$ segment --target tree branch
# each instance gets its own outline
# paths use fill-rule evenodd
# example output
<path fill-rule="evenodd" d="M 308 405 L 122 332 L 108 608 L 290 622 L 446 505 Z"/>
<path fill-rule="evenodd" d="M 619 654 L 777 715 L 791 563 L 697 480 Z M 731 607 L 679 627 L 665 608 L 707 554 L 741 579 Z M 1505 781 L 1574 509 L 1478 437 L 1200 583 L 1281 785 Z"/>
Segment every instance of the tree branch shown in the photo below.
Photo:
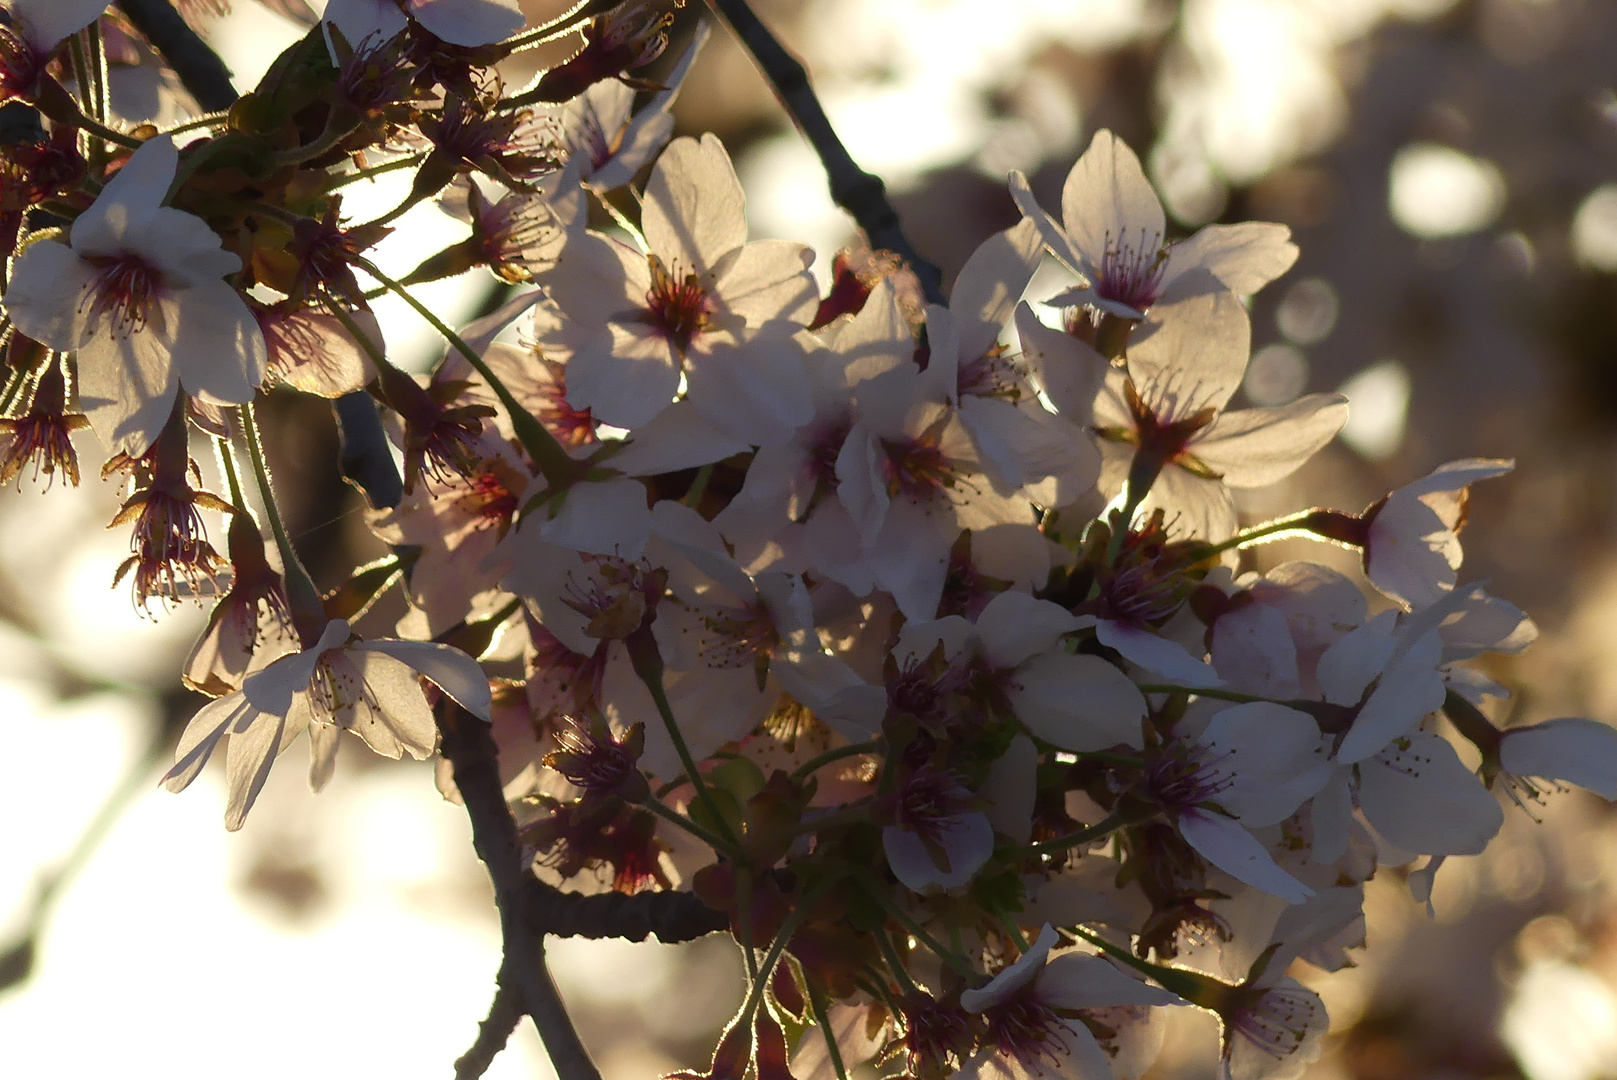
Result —
<path fill-rule="evenodd" d="M 477 1038 L 472 1046 L 455 1064 L 455 1080 L 476 1080 L 484 1074 L 493 1060 L 504 1047 L 524 1014 L 519 998 L 502 982 L 498 987 L 487 1018 L 480 1024 Z"/>
<path fill-rule="evenodd" d="M 169 0 L 117 0 L 117 6 L 177 74 L 182 84 L 205 112 L 213 112 L 228 109 L 237 99 L 229 69 L 215 52 L 185 21 Z"/>
<path fill-rule="evenodd" d="M 941 271 L 917 253 L 904 234 L 898 215 L 886 197 L 882 179 L 861 169 L 845 148 L 829 121 L 811 85 L 803 65 L 784 48 L 744 0 L 706 0 L 729 25 L 771 83 L 781 103 L 820 158 L 827 173 L 832 199 L 853 217 L 874 248 L 892 251 L 906 261 L 918 279 L 929 303 L 947 304 L 941 289 Z"/>
<path fill-rule="evenodd" d="M 728 928 L 728 915 L 707 906 L 692 892 L 644 892 L 633 895 L 611 892 L 588 896 L 564 892 L 530 876 L 525 884 L 521 911 L 530 924 L 546 933 L 564 937 L 609 938 L 642 941 L 652 934 L 665 944 L 683 943 Z"/>
<path fill-rule="evenodd" d="M 454 779 L 472 824 L 474 848 L 489 872 L 501 921 L 504 955 L 497 980 L 501 992 L 512 995 L 533 1020 L 560 1080 L 600 1080 L 600 1075 L 573 1026 L 545 963 L 543 933 L 523 915 L 523 898 L 529 876 L 523 865 L 515 822 L 510 815 L 499 779 L 495 745 L 488 725 L 445 698 L 436 716 L 442 737 L 441 751 L 452 764 Z M 498 1026 L 501 1018 L 494 1010 L 505 1009 L 498 993 L 488 1022 Z M 487 1031 L 482 1031 L 473 1050 L 484 1044 Z"/>

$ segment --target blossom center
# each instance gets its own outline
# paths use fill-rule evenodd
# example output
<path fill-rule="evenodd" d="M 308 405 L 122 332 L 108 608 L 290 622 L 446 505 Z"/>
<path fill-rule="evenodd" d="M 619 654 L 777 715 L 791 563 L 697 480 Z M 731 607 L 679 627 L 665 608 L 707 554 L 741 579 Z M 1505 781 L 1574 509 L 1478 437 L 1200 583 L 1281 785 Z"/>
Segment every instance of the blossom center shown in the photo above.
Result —
<path fill-rule="evenodd" d="M 1002 399 L 1014 402 L 1020 398 L 1020 387 L 1015 366 L 1004 355 L 1003 346 L 997 344 L 986 353 L 959 366 L 957 378 L 957 388 L 959 395 Z"/>
<path fill-rule="evenodd" d="M 566 384 L 564 374 L 559 370 L 554 373 L 554 380 L 540 390 L 541 402 L 538 415 L 545 427 L 565 446 L 574 447 L 591 444 L 597 441 L 594 418 L 590 409 L 577 409 L 568 402 L 566 396 Z"/>
<path fill-rule="evenodd" d="M 313 714 L 317 719 L 346 726 L 355 707 L 362 702 L 373 710 L 379 710 L 379 703 L 357 666 L 346 650 L 335 649 L 325 653 L 320 659 L 310 683 L 309 694 Z"/>
<path fill-rule="evenodd" d="M 894 811 L 894 824 L 930 843 L 941 844 L 944 835 L 964 827 L 958 818 L 969 811 L 970 794 L 954 772 L 924 769 L 911 774 L 899 790 Z"/>
<path fill-rule="evenodd" d="M 509 525 L 518 507 L 518 498 L 494 471 L 484 471 L 473 477 L 463 504 L 468 512 L 477 519 L 479 528 L 492 527 L 502 529 Z"/>
<path fill-rule="evenodd" d="M 652 279 L 646 298 L 646 321 L 683 354 L 696 335 L 711 328 L 714 307 L 698 274 L 690 273 L 681 276 L 665 267 L 659 257 L 648 256 Z"/>
<path fill-rule="evenodd" d="M 1042 1075 L 1047 1068 L 1059 1074 L 1066 1048 L 1064 1037 L 1067 1025 L 1052 1007 L 1030 996 L 1023 995 L 985 1011 L 987 1023 L 986 1040 L 1001 1056 L 1011 1059 L 1029 1074 Z"/>
<path fill-rule="evenodd" d="M 94 318 L 110 318 L 113 332 L 123 336 L 144 330 L 152 307 L 163 291 L 164 279 L 161 271 L 137 254 L 125 252 L 115 256 L 91 256 L 85 260 L 96 269 L 87 298 Z"/>
<path fill-rule="evenodd" d="M 1298 1051 L 1306 1039 L 1321 1007 L 1316 997 L 1306 990 L 1281 987 L 1264 990 L 1252 1000 L 1235 1008 L 1228 1021 L 1232 1030 L 1272 1056 L 1282 1058 Z"/>
<path fill-rule="evenodd" d="M 1123 236 L 1114 237 L 1108 234 L 1093 289 L 1098 297 L 1142 311 L 1151 306 L 1159 298 L 1169 252 L 1159 234 L 1149 234 L 1142 228 L 1136 243 Z"/>
<path fill-rule="evenodd" d="M 956 479 L 955 465 L 933 438 L 922 437 L 899 440 L 883 440 L 884 456 L 881 469 L 890 497 L 904 496 L 913 499 L 929 498 L 955 485 Z"/>
<path fill-rule="evenodd" d="M 1234 776 L 1217 767 L 1231 752 L 1216 756 L 1212 761 L 1200 760 L 1187 745 L 1180 744 L 1169 748 L 1148 765 L 1145 778 L 1147 787 L 1158 802 L 1166 808 L 1184 810 L 1196 807 L 1215 798 L 1234 783 Z"/>
<path fill-rule="evenodd" d="M 772 617 L 763 605 L 756 602 L 743 608 L 711 612 L 702 617 L 703 635 L 700 652 L 709 667 L 724 669 L 740 668 L 765 662 L 780 639 Z"/>

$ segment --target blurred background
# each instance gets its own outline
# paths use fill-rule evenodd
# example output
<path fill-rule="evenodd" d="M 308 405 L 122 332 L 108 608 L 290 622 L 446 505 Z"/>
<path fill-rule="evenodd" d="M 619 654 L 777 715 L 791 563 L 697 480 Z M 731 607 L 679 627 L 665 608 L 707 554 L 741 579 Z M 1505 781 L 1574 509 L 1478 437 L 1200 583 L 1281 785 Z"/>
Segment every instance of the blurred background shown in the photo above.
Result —
<path fill-rule="evenodd" d="M 1021 168 L 1050 208 L 1068 169 L 1098 128 L 1112 128 L 1140 152 L 1179 226 L 1257 218 L 1288 223 L 1303 251 L 1296 268 L 1256 299 L 1247 402 L 1275 406 L 1310 391 L 1341 390 L 1354 411 L 1343 436 L 1293 479 L 1247 500 L 1254 519 L 1315 503 L 1355 509 L 1453 457 L 1514 456 L 1517 472 L 1474 489 L 1463 574 L 1530 612 L 1544 634 L 1521 658 L 1498 658 L 1489 673 L 1521 689 L 1511 705 L 1521 721 L 1576 714 L 1617 722 L 1617 40 L 1617 3 L 1581 0 L 754 0 L 759 12 L 803 59 L 853 157 L 886 179 L 913 243 L 951 276 L 981 239 L 1017 219 L 1002 178 Z M 329 790 L 311 797 L 295 762 L 276 770 L 246 829 L 227 836 L 217 769 L 177 798 L 155 787 L 178 728 L 201 701 L 178 688 L 178 667 L 206 616 L 196 604 L 144 619 L 110 583 L 127 538 L 101 529 L 119 503 L 86 436 L 84 486 L 0 499 L 0 704 L 11 769 L 0 795 L 1 948 L 0 1076 L 81 1076 L 160 1064 L 171 1077 L 321 1075 L 443 1076 L 469 1044 L 490 999 L 500 940 L 485 876 L 472 855 L 464 812 L 437 797 L 430 766 L 347 753 Z M 1432 918 L 1410 901 L 1400 874 L 1385 871 L 1367 886 L 1370 946 L 1359 967 L 1316 980 L 1334 1019 L 1327 1052 L 1309 1078 L 1517 1077 L 1586 1080 L 1617 1077 L 1617 816 L 1579 791 L 1510 819 L 1486 857 L 1451 860 L 1438 876 Z M 711 939 L 682 947 L 553 941 L 552 967 L 608 1080 L 635 1080 L 706 1060 L 713 1033 L 740 1000 L 735 950 Z M 744 179 L 754 231 L 813 243 L 823 271 L 851 228 L 826 195 L 823 175 L 745 55 L 719 32 L 698 61 L 676 107 L 681 132 L 721 134 Z M 375 551 L 357 497 L 334 478 L 335 431 L 322 402 L 274 400 L 268 437 L 299 541 L 323 587 Z M 301 28 L 250 0 L 225 13 L 191 12 L 246 89 Z M 1201 1016 L 1179 1015 L 1153 1076 L 1211 1076 L 1216 1034 Z M 401 270 L 463 229 L 431 205 L 414 210 L 378 255 Z M 116 73 L 119 109 L 141 119 L 175 108 L 146 67 Z M 422 369 L 439 354 L 407 310 L 382 308 L 391 347 Z M 490 1077 L 550 1075 L 531 1028 L 524 1024 Z M 468 317 L 491 299 L 483 279 L 423 290 L 445 316 Z M 1257 568 L 1299 557 L 1354 569 L 1341 551 L 1294 542 L 1260 550 Z M 399 199 L 385 181 L 362 186 L 346 210 L 360 218 Z M 703 9 L 692 0 L 674 27 L 674 55 Z M 563 5 L 533 0 L 534 21 Z"/>

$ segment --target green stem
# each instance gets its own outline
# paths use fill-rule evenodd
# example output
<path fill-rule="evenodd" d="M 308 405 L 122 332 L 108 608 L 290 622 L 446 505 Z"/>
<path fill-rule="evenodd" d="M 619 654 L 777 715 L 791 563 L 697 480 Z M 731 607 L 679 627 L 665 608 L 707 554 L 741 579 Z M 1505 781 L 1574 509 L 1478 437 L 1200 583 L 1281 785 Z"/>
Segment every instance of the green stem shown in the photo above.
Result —
<path fill-rule="evenodd" d="M 740 848 L 740 842 L 699 770 L 674 716 L 663 683 L 664 666 L 655 642 L 647 630 L 637 630 L 625 640 L 633 670 L 647 688 L 698 800 L 702 802 L 733 847 Z"/>
<path fill-rule="evenodd" d="M 419 164 L 428 155 L 428 151 L 407 155 L 373 166 L 357 170 L 351 173 L 341 174 L 334 178 L 337 182 L 326 187 L 327 192 L 334 191 L 353 183 Z"/>
<path fill-rule="evenodd" d="M 679 813 L 653 798 L 647 798 L 637 804 L 695 837 L 738 863 L 741 861 L 739 850 L 730 843 L 694 821 L 687 816 Z"/>
<path fill-rule="evenodd" d="M 1215 687 L 1194 688 L 1169 684 L 1143 683 L 1137 685 L 1137 689 L 1145 693 L 1186 694 L 1240 703 L 1270 702 L 1295 707 L 1291 701 L 1251 695 Z"/>
<path fill-rule="evenodd" d="M 896 980 L 906 993 L 916 993 L 916 987 L 891 941 L 885 927 L 878 927 L 873 933 L 874 938 Z"/>
<path fill-rule="evenodd" d="M 327 152 L 336 146 L 353 131 L 352 127 L 345 128 L 340 125 L 329 123 L 314 141 L 276 154 L 273 160 L 276 167 L 296 166 L 313 159 Z"/>
<path fill-rule="evenodd" d="M 478 354 L 403 285 L 383 273 L 369 260 L 355 259 L 356 265 L 402 299 L 434 328 L 477 371 L 507 410 L 515 432 L 524 449 L 540 470 L 552 491 L 563 491 L 582 474 L 580 464 L 571 458 L 545 427 L 524 408 Z"/>
<path fill-rule="evenodd" d="M 848 1074 L 829 1020 L 827 1004 L 824 991 L 805 971 L 803 980 L 807 989 L 811 1013 L 816 1024 L 820 1027 L 837 1080 L 848 1080 Z"/>
<path fill-rule="evenodd" d="M 975 980 L 981 975 L 969 962 L 937 941 L 895 903 L 890 895 L 870 873 L 862 868 L 855 868 L 852 873 L 857 884 L 892 917 L 943 961 L 968 980 Z"/>
<path fill-rule="evenodd" d="M 793 779 L 801 779 L 811 775 L 828 764 L 845 758 L 879 751 L 883 745 L 880 739 L 854 743 L 826 751 L 810 759 L 793 771 L 791 775 Z"/>
<path fill-rule="evenodd" d="M 93 91 L 92 105 L 95 117 L 104 123 L 111 115 L 109 82 L 104 43 L 99 19 L 94 19 L 84 29 L 85 39 Z"/>
<path fill-rule="evenodd" d="M 1080 924 L 1069 929 L 1072 934 L 1088 942 L 1113 958 L 1150 978 L 1169 991 L 1191 1000 L 1198 996 L 1196 981 L 1188 977 L 1189 973 L 1149 962 L 1135 956 L 1131 951 L 1121 948 Z"/>
<path fill-rule="evenodd" d="M 247 505 L 240 482 L 230 442 L 222 437 L 215 437 L 214 441 L 216 452 L 221 464 L 221 468 L 227 483 L 227 488 L 232 504 L 242 512 L 246 511 Z"/>
<path fill-rule="evenodd" d="M 1121 810 L 1116 810 L 1097 824 L 1060 837 L 1016 849 L 1015 854 L 1019 856 L 1029 856 L 1060 852 L 1104 838 L 1117 830 L 1145 819 L 1150 814 L 1126 813 Z"/>
<path fill-rule="evenodd" d="M 317 638 L 325 626 L 324 610 L 319 592 L 293 547 L 276 502 L 263 448 L 254 405 L 248 402 L 237 409 L 250 461 L 273 535 L 281 556 L 288 596 L 301 637 L 312 632 Z M 305 646 L 314 644 L 312 640 L 304 642 Z"/>
<path fill-rule="evenodd" d="M 570 22 L 581 11 L 589 6 L 592 0 L 575 0 L 571 7 L 545 23 L 527 30 L 505 41 L 504 47 L 514 52 L 534 47 L 578 31 L 589 19 Z"/>
<path fill-rule="evenodd" d="M 752 875 L 743 868 L 738 868 L 736 876 L 737 916 L 737 928 L 749 985 L 758 983 L 757 955 L 753 945 L 752 912 L 755 892 Z"/>
<path fill-rule="evenodd" d="M 840 874 L 830 873 L 808 889 L 783 922 L 752 982 L 742 1013 L 746 1021 L 750 1022 L 762 1000 L 770 975 L 785 949 L 806 916 L 808 909 L 828 888 L 839 880 Z"/>
<path fill-rule="evenodd" d="M 714 463 L 708 463 L 699 469 L 690 489 L 681 501 L 685 505 L 693 509 L 698 508 L 701 499 L 704 494 L 709 483 L 714 469 Z"/>
<path fill-rule="evenodd" d="M 229 112 L 227 111 L 211 112 L 184 122 L 166 130 L 162 133 L 172 136 L 207 127 L 222 127 L 228 124 Z"/>
<path fill-rule="evenodd" d="M 1262 542 L 1269 542 L 1286 538 L 1283 534 L 1302 535 L 1311 535 L 1303 526 L 1316 512 L 1313 508 L 1251 527 L 1219 543 L 1200 546 L 1198 550 L 1204 559 L 1235 549 Z"/>
<path fill-rule="evenodd" d="M 996 920 L 1024 954 L 1029 951 L 1030 945 L 1020 927 L 1016 925 L 1014 921 L 1003 912 L 995 911 L 994 915 Z"/>
<path fill-rule="evenodd" d="M 618 207 L 607 198 L 606 193 L 592 185 L 584 184 L 586 188 L 620 228 L 638 245 L 642 252 L 649 252 L 649 245 L 642 231 L 624 215 Z"/>

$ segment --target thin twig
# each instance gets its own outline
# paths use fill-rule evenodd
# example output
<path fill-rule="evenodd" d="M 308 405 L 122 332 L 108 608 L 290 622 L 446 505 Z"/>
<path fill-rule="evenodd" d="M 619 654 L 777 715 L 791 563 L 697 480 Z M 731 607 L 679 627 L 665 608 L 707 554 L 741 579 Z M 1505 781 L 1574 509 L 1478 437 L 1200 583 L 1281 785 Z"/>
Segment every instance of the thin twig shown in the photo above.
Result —
<path fill-rule="evenodd" d="M 886 196 L 882 179 L 860 168 L 840 141 L 813 89 L 803 65 L 785 49 L 744 0 L 706 0 L 729 25 L 771 83 L 781 103 L 820 158 L 827 173 L 832 199 L 853 217 L 874 248 L 891 251 L 903 258 L 918 278 L 928 303 L 945 304 L 939 269 L 918 254 L 904 234 L 899 217 Z"/>

